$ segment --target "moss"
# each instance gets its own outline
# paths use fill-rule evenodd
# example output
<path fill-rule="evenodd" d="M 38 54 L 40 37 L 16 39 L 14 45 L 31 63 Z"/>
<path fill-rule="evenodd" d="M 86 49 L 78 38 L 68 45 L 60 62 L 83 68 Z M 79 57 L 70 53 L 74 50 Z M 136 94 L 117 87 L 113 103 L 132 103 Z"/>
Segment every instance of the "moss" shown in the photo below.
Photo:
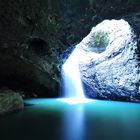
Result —
<path fill-rule="evenodd" d="M 7 91 L 2 91 L 0 94 L 0 114 L 3 114 L 11 112 L 22 109 L 23 107 L 23 102 L 22 98 L 18 93 L 14 92 L 11 90 L 5 90 Z"/>
<path fill-rule="evenodd" d="M 99 48 L 104 48 L 108 45 L 109 41 L 107 33 L 106 33 L 102 31 L 97 31 L 92 33 L 92 37 L 94 42 L 94 47 Z"/>

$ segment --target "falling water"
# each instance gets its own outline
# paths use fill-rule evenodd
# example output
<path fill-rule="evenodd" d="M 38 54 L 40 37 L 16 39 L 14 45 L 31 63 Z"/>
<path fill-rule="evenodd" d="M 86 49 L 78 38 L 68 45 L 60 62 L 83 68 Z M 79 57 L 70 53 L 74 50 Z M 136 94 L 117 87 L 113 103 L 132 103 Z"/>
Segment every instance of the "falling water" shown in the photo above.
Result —
<path fill-rule="evenodd" d="M 59 99 L 60 100 L 69 104 L 78 104 L 74 106 L 68 106 L 70 107 L 66 110 L 68 111 L 64 113 L 64 116 L 62 120 L 62 139 L 65 140 L 84 140 L 85 128 L 85 122 L 84 124 L 85 115 L 84 104 L 82 103 L 85 103 L 93 101 L 86 98 L 84 92 L 82 84 L 80 72 L 79 67 L 78 58 L 79 52 L 78 54 L 77 49 L 75 49 L 63 65 L 62 68 L 62 92 L 63 98 Z"/>
<path fill-rule="evenodd" d="M 62 67 L 62 71 L 63 85 L 62 85 L 63 87 L 62 92 L 64 93 L 62 93 L 65 98 L 77 98 L 81 99 L 85 98 L 85 97 L 82 85 L 80 73 L 79 68 L 78 60 L 77 56 L 77 52 L 76 49 L 75 49 L 63 65 Z"/>
<path fill-rule="evenodd" d="M 78 61 L 76 55 L 76 51 L 74 51 L 63 66 L 62 71 L 63 69 L 64 78 L 63 76 L 64 80 L 63 78 L 64 82 L 63 80 L 64 84 L 64 97 L 71 98 L 85 98 L 85 96 L 83 90 L 82 84 L 80 76 Z"/>
<path fill-rule="evenodd" d="M 77 49 L 75 49 L 63 65 L 62 68 L 62 97 L 64 97 L 59 100 L 61 100 L 71 104 L 75 104 L 80 103 L 89 102 L 92 100 L 87 99 L 85 96 L 82 84 L 80 72 L 79 68 L 78 57 L 79 59 L 78 54 L 78 53 Z"/>

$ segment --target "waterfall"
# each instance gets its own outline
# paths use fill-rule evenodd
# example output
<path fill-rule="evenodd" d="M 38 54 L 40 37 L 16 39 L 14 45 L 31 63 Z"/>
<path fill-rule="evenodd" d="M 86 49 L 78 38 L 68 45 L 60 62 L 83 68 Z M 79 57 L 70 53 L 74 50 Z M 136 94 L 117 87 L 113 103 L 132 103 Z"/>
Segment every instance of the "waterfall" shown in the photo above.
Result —
<path fill-rule="evenodd" d="M 62 77 L 61 93 L 63 98 L 60 99 L 62 100 L 69 103 L 74 104 L 76 104 L 82 102 L 89 102 L 90 100 L 85 97 L 87 96 L 85 96 L 82 84 L 80 72 L 79 68 L 78 57 L 78 53 L 77 49 L 75 49 L 63 65 L 62 68 L 62 73 L 61 71 Z"/>
<path fill-rule="evenodd" d="M 84 92 L 83 90 L 81 78 L 79 68 L 78 60 L 77 56 L 77 52 L 76 49 L 75 49 L 63 65 L 62 68 L 62 74 L 63 86 L 62 84 L 63 88 L 63 93 L 62 93 L 65 98 L 78 98 L 82 99 L 85 98 Z"/>

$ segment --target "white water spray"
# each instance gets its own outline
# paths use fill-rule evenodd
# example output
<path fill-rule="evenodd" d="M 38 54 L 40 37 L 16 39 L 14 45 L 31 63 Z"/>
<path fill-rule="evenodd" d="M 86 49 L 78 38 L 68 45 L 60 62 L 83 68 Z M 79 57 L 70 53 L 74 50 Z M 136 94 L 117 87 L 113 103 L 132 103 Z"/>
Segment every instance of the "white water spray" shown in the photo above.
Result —
<path fill-rule="evenodd" d="M 78 57 L 78 53 L 77 49 L 75 49 L 63 65 L 62 68 L 62 97 L 64 98 L 61 98 L 62 101 L 67 102 L 71 104 L 75 104 L 83 102 L 89 102 L 90 100 L 86 98 L 84 92 L 82 84 L 80 72 L 79 68 Z"/>
<path fill-rule="evenodd" d="M 85 98 L 85 97 L 82 85 L 80 73 L 79 68 L 77 55 L 77 51 L 75 49 L 73 52 L 62 67 L 63 83 L 64 84 L 63 87 L 63 92 L 64 92 L 63 94 L 65 98 L 78 98 L 82 99 Z"/>

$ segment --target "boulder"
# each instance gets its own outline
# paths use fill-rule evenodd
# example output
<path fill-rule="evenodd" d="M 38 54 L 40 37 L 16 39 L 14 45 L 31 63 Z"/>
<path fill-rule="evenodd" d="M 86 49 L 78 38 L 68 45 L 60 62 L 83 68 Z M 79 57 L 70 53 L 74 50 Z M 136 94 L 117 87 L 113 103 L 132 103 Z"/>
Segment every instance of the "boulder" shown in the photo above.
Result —
<path fill-rule="evenodd" d="M 17 92 L 15 92 L 11 90 L 0 90 L 0 115 L 2 115 L 13 112 L 14 111 L 18 111 L 23 109 L 24 107 L 23 100 L 19 93 Z"/>
<path fill-rule="evenodd" d="M 137 39 L 135 34 L 133 30 L 126 20 L 120 19 L 122 20 L 106 20 L 99 24 L 95 27 L 93 27 L 91 32 L 76 46 L 78 60 L 79 60 L 80 71 L 81 73 L 86 92 L 86 95 L 92 98 L 102 99 L 117 100 L 136 101 L 140 100 L 140 69 L 139 65 L 137 52 L 138 48 Z M 104 46 L 104 51 L 100 52 L 96 52 L 94 48 L 101 47 Z M 94 36 L 95 33 L 103 34 L 98 36 L 99 37 Z M 96 45 L 98 41 L 98 46 Z M 105 36 L 104 38 L 101 36 Z"/>

